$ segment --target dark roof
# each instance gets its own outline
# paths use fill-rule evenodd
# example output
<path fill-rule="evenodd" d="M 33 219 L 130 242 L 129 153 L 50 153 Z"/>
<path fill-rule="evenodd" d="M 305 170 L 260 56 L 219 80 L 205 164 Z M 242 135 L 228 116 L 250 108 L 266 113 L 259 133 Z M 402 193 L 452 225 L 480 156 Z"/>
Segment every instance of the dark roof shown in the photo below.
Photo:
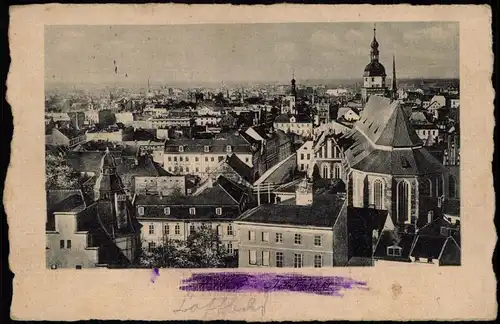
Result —
<path fill-rule="evenodd" d="M 66 155 L 66 160 L 69 166 L 78 172 L 91 172 L 100 173 L 101 161 L 104 152 L 96 151 L 81 151 L 83 152 L 75 151 L 68 151 Z M 121 154 L 116 151 L 111 153 L 116 158 Z"/>
<path fill-rule="evenodd" d="M 416 239 L 413 248 L 411 252 L 411 256 L 414 257 L 426 258 L 439 259 L 440 254 L 445 244 L 449 237 L 439 236 L 423 235 L 419 234 Z"/>
<path fill-rule="evenodd" d="M 238 158 L 236 154 L 232 154 L 226 158 L 226 163 L 239 175 L 246 180 L 251 183 L 253 181 L 252 176 L 252 168 Z"/>
<path fill-rule="evenodd" d="M 55 230 L 55 225 L 54 212 L 66 212 L 77 213 L 82 211 L 86 209 L 88 205 L 92 203 L 89 197 L 85 196 L 81 190 L 75 189 L 59 189 L 57 190 L 50 190 L 46 191 L 47 213 L 46 225 L 46 229 L 53 231 Z"/>
<path fill-rule="evenodd" d="M 56 128 L 57 130 L 67 137 L 67 138 L 72 139 L 76 137 L 81 136 L 85 134 L 85 131 L 74 129 L 76 128 L 68 127 L 59 127 L 61 128 Z"/>
<path fill-rule="evenodd" d="M 377 61 L 372 61 L 365 67 L 363 75 L 365 77 L 367 77 L 386 76 L 385 68 L 382 64 Z"/>
<path fill-rule="evenodd" d="M 440 236 L 448 237 L 452 234 L 450 233 L 446 235 L 441 235 L 441 228 L 444 227 L 459 231 L 459 227 L 455 225 L 453 225 L 442 217 L 439 217 L 419 229 L 418 234 L 418 235 L 435 236 L 437 237 Z"/>
<path fill-rule="evenodd" d="M 374 258 L 379 259 L 398 261 L 410 262 L 409 256 L 411 250 L 415 235 L 406 233 L 397 233 L 393 231 L 389 230 L 384 230 L 380 236 L 374 251 Z M 396 246 L 402 247 L 401 256 L 387 256 L 387 247 Z"/>
<path fill-rule="evenodd" d="M 275 204 L 262 205 L 245 212 L 238 220 L 243 222 L 247 222 L 294 225 L 302 226 L 333 227 L 333 226 L 343 206 L 346 201 L 339 196 L 330 194 L 324 192 L 314 196 L 312 205 L 306 206 Z"/>
<path fill-rule="evenodd" d="M 204 152 L 204 147 L 208 145 L 210 153 L 227 153 L 227 146 L 231 146 L 232 152 L 247 153 L 251 153 L 251 144 L 243 134 L 237 134 L 222 133 L 213 138 L 208 139 L 204 138 L 188 139 L 184 138 L 167 140 L 165 144 L 165 153 L 179 153 L 179 146 L 183 146 L 183 153 L 200 152 Z"/>
<path fill-rule="evenodd" d="M 373 233 L 374 229 L 379 235 L 384 227 L 388 214 L 388 212 L 384 210 L 378 210 L 370 208 L 363 208 L 347 207 L 347 222 L 348 244 L 348 256 L 351 258 L 356 257 L 371 258 L 373 254 Z"/>

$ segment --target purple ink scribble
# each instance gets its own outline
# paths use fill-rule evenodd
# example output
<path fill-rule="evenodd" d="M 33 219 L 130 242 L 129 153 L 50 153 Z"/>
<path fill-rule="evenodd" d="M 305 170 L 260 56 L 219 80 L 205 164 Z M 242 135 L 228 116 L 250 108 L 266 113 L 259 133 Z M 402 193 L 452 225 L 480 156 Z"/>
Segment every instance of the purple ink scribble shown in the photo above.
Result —
<path fill-rule="evenodd" d="M 158 268 L 154 268 L 152 273 L 151 280 L 152 283 L 155 283 L 157 277 L 160 276 L 159 271 L 159 269 Z"/>
<path fill-rule="evenodd" d="M 309 276 L 298 274 L 282 274 L 260 273 L 251 274 L 245 273 L 201 273 L 193 275 L 189 278 L 183 280 L 180 289 L 186 291 L 212 291 L 235 292 L 299 292 L 332 296 L 342 296 L 341 291 L 347 289 L 357 289 L 368 290 L 366 282 L 358 281 L 343 277 L 337 276 Z"/>

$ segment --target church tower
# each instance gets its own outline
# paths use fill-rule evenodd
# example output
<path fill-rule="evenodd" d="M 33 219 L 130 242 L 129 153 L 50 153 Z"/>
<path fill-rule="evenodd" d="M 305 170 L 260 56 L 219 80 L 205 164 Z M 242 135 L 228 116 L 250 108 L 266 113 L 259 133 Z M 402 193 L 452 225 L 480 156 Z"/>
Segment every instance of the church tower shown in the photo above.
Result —
<path fill-rule="evenodd" d="M 370 63 L 365 67 L 363 75 L 363 88 L 361 89 L 362 99 L 362 103 L 365 104 L 367 103 L 369 96 L 373 95 L 384 96 L 387 90 L 386 83 L 386 75 L 385 68 L 379 61 L 379 44 L 376 38 L 376 29 L 374 25 L 374 32 L 373 39 L 371 43 L 370 59 Z"/>
<path fill-rule="evenodd" d="M 94 190 L 94 194 L 95 200 L 110 200 L 114 199 L 115 194 L 125 194 L 123 188 L 122 182 L 116 171 L 116 163 L 114 158 L 107 147 L 104 155 L 101 160 L 101 167 L 100 173 L 95 184 Z"/>

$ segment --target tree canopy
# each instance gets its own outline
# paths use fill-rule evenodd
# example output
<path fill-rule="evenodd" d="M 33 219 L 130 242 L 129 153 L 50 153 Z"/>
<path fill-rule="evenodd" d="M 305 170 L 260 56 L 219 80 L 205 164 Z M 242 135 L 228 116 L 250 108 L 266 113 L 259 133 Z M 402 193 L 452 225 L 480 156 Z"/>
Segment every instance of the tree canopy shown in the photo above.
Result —
<path fill-rule="evenodd" d="M 63 156 L 53 152 L 46 151 L 45 157 L 46 163 L 46 189 L 71 189 L 80 187 L 80 181 L 79 183 L 80 176 L 78 172 L 77 172 L 69 166 Z"/>
<path fill-rule="evenodd" d="M 153 248 L 143 248 L 140 259 L 140 266 L 151 268 L 164 268 L 168 267 L 177 268 L 212 268 L 223 267 L 232 262 L 234 257 L 229 256 L 221 241 L 216 231 L 208 226 L 203 226 L 191 232 L 186 241 L 174 240 L 166 237 L 161 244 Z"/>

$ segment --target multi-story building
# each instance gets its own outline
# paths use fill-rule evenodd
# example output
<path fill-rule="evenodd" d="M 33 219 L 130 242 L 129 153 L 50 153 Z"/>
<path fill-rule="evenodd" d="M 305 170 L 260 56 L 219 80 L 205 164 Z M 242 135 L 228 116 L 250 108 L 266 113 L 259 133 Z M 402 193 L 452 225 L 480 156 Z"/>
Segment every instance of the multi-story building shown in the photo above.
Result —
<path fill-rule="evenodd" d="M 196 126 L 205 126 L 209 125 L 213 126 L 215 125 L 219 125 L 220 121 L 221 121 L 222 117 L 218 116 L 206 115 L 200 115 L 194 118 Z"/>
<path fill-rule="evenodd" d="M 194 119 L 189 117 L 162 117 L 158 118 L 154 118 L 149 120 L 151 123 L 153 128 L 159 128 L 159 129 L 171 127 L 190 127 L 194 125 Z"/>
<path fill-rule="evenodd" d="M 293 267 L 297 268 L 308 267 L 331 267 L 335 263 L 333 254 L 334 244 L 334 229 L 337 217 L 345 207 L 346 201 L 339 196 L 330 194 L 325 190 L 313 194 L 312 182 L 303 181 L 297 187 L 296 191 L 295 204 L 288 199 L 286 204 L 271 204 L 261 205 L 245 212 L 235 223 L 239 236 L 239 267 Z"/>
<path fill-rule="evenodd" d="M 151 248 L 163 244 L 167 239 L 178 240 L 186 240 L 190 234 L 202 226 L 206 226 L 216 230 L 228 253 L 232 254 L 237 252 L 239 240 L 233 221 L 247 208 L 249 201 L 246 192 L 231 181 L 221 176 L 202 192 L 191 196 L 135 195 L 133 202 L 138 220 L 142 226 L 141 238 L 143 248 Z"/>
<path fill-rule="evenodd" d="M 304 143 L 297 151 L 297 166 L 299 171 L 303 171 L 306 172 L 312 167 L 314 158 L 314 141 L 310 140 L 305 142 Z"/>
<path fill-rule="evenodd" d="M 175 139 L 167 140 L 165 144 L 164 163 L 164 169 L 177 175 L 188 174 L 198 175 L 202 178 L 206 178 L 210 172 L 216 168 L 219 163 L 223 162 L 228 155 L 236 154 L 238 158 L 250 167 L 258 163 L 256 154 L 259 149 L 258 144 L 253 144 L 240 133 L 222 133 L 211 139 Z"/>
<path fill-rule="evenodd" d="M 286 133 L 294 133 L 298 135 L 302 136 L 306 138 L 312 138 L 313 134 L 313 124 L 311 120 L 308 115 L 302 114 L 293 115 L 291 114 L 284 114 L 277 116 L 274 122 L 274 128 L 281 130 Z"/>

